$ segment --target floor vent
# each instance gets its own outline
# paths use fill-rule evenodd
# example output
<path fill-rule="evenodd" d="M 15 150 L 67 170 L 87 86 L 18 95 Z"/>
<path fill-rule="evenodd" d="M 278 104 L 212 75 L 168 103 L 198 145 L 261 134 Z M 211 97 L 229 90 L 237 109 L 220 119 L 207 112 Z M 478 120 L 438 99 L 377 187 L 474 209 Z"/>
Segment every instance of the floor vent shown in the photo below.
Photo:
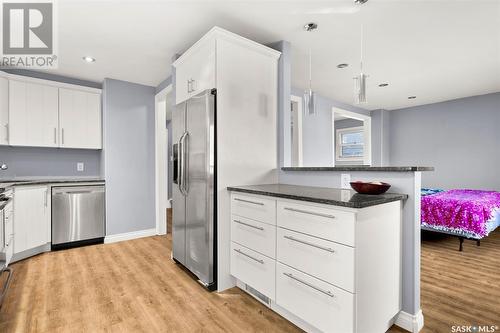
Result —
<path fill-rule="evenodd" d="M 246 291 L 265 304 L 269 306 L 270 306 L 270 298 L 257 291 L 257 290 L 248 285 L 245 285 Z"/>

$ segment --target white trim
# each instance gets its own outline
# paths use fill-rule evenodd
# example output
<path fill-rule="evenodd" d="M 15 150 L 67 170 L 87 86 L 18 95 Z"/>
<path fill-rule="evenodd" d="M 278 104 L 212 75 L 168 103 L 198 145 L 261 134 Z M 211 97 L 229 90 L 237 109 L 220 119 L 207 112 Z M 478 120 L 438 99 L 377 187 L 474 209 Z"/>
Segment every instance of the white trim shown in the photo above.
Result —
<path fill-rule="evenodd" d="M 410 332 L 414 333 L 418 333 L 424 326 L 424 319 L 423 314 L 421 308 L 415 316 L 403 311 L 400 311 L 395 320 L 395 325 L 400 327 Z"/>
<path fill-rule="evenodd" d="M 14 81 L 18 81 L 30 83 L 40 84 L 59 88 L 63 88 L 87 92 L 99 94 L 102 94 L 102 89 L 95 88 L 74 84 L 64 83 L 62 82 L 24 76 L 6 73 L 7 74 L 2 76 Z"/>
<path fill-rule="evenodd" d="M 167 150 L 168 142 L 168 132 L 164 127 L 166 120 L 166 109 L 160 116 L 158 105 L 161 101 L 166 100 L 167 94 L 172 91 L 172 83 L 155 95 L 155 203 L 156 211 L 155 213 L 156 233 L 160 235 L 167 233 L 166 220 L 166 209 L 170 207 L 170 202 L 168 199 L 168 175 L 163 174 L 162 171 L 165 170 L 165 164 L 166 162 L 168 167 L 168 155 L 159 152 L 164 152 Z"/>
<path fill-rule="evenodd" d="M 172 64 L 173 67 L 177 67 L 183 63 L 187 58 L 188 60 L 190 54 L 194 52 L 208 40 L 213 38 L 213 40 L 220 38 L 244 45 L 246 47 L 250 48 L 255 51 L 274 58 L 278 59 L 282 53 L 252 40 L 248 39 L 226 30 L 216 26 L 215 26 L 211 29 L 187 50 Z"/>
<path fill-rule="evenodd" d="M 154 229 L 148 229 L 131 232 L 105 236 L 104 243 L 106 244 L 124 241 L 129 240 L 146 237 L 155 236 L 156 234 L 156 228 L 152 228 Z"/>
<path fill-rule="evenodd" d="M 361 114 L 354 112 L 341 109 L 336 107 L 332 107 L 332 134 L 334 163 L 335 166 L 336 152 L 336 144 L 335 139 L 336 133 L 334 129 L 335 117 L 335 113 L 340 114 L 348 118 L 359 120 L 363 121 L 364 133 L 364 150 L 363 165 L 371 165 L 372 161 L 371 136 L 371 116 Z"/>
<path fill-rule="evenodd" d="M 297 119 L 298 125 L 297 123 L 298 133 L 298 165 L 299 167 L 303 166 L 303 137 L 302 110 L 303 107 L 302 102 L 302 97 L 294 95 L 291 95 L 291 100 L 292 102 L 296 102 L 298 106 L 297 109 Z"/>

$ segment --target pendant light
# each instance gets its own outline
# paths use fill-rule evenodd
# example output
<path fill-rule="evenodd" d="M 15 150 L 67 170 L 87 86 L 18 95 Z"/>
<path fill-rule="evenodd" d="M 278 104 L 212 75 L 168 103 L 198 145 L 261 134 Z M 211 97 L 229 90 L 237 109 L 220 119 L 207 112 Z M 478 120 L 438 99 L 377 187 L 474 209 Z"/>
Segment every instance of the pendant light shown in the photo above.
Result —
<path fill-rule="evenodd" d="M 364 32 L 364 28 L 362 24 L 361 29 L 361 39 L 360 66 L 360 74 L 354 78 L 355 82 L 355 100 L 356 104 L 362 104 L 367 102 L 366 93 L 366 82 L 367 76 L 363 71 L 363 52 Z"/>
<path fill-rule="evenodd" d="M 312 51 L 310 46 L 309 51 L 309 89 L 304 92 L 304 115 L 316 115 L 316 95 L 314 91 L 313 93 L 312 86 Z M 311 32 L 318 28 L 317 23 L 309 23 L 304 26 L 304 30 L 307 32 Z"/>

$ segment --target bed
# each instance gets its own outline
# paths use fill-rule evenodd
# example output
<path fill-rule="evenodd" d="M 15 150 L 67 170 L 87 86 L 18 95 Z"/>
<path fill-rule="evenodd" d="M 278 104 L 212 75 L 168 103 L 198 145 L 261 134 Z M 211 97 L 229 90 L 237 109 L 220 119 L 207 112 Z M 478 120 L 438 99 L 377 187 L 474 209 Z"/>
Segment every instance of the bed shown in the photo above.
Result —
<path fill-rule="evenodd" d="M 480 246 L 480 240 L 488 235 L 498 227 L 500 226 L 500 192 L 492 191 L 470 190 L 452 190 L 446 191 L 439 189 L 422 188 L 421 193 L 422 197 L 421 204 L 421 229 L 436 232 L 457 236 L 459 240 L 459 251 L 463 251 L 463 243 L 465 239 L 475 240 L 477 245 Z"/>

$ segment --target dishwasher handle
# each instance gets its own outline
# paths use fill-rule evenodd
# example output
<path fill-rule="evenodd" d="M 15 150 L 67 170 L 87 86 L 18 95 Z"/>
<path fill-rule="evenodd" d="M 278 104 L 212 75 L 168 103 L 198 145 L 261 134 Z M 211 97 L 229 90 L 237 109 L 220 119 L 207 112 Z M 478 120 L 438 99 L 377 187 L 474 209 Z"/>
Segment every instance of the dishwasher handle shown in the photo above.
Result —
<path fill-rule="evenodd" d="M 94 186 L 90 185 L 92 186 L 72 187 L 53 187 L 52 192 L 53 195 L 61 195 L 82 194 L 103 193 L 104 191 L 104 186 Z"/>

